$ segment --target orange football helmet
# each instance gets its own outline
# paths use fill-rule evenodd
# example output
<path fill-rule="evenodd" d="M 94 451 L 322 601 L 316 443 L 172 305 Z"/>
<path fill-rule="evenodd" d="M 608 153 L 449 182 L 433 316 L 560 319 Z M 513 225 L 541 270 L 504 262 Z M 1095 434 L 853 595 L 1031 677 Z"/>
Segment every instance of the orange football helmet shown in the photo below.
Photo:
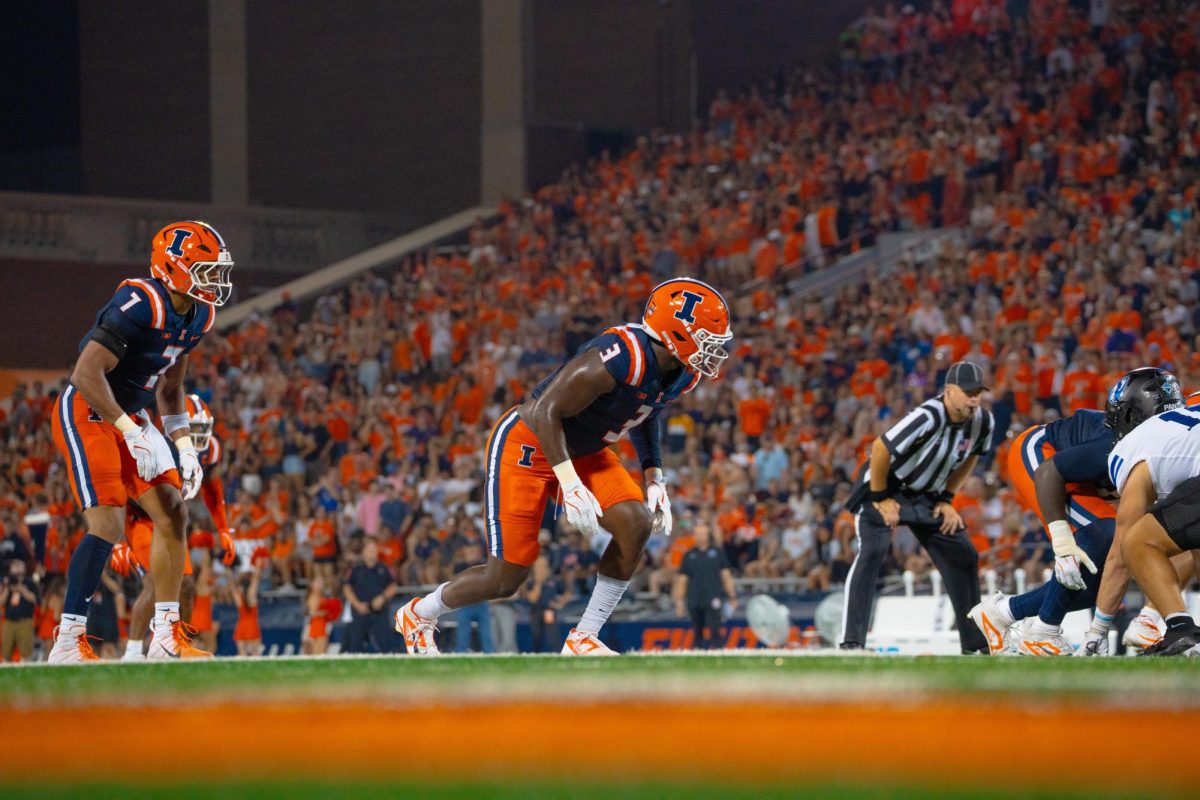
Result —
<path fill-rule="evenodd" d="M 230 276 L 234 263 L 220 234 L 209 224 L 199 221 L 182 221 L 168 225 L 157 233 L 152 241 L 151 270 L 152 276 L 162 281 L 172 290 L 215 306 L 221 306 L 229 299 L 232 288 Z"/>
<path fill-rule="evenodd" d="M 643 317 L 643 327 L 650 336 L 662 345 L 689 370 L 711 379 L 717 377 L 723 363 L 729 356 L 726 346 L 732 338 L 728 307 L 720 292 L 704 282 L 688 278 L 677 278 L 665 282 L 652 289 Z"/>
<path fill-rule="evenodd" d="M 190 435 L 194 446 L 197 452 L 205 452 L 209 448 L 215 420 L 206 404 L 198 395 L 190 394 L 186 396 L 186 408 L 189 420 Z"/>

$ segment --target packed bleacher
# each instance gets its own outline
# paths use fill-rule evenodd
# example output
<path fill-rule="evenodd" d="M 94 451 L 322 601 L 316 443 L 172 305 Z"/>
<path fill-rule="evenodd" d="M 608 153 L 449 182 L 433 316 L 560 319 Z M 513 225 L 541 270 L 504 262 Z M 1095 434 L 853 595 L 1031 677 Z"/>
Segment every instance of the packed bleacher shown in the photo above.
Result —
<path fill-rule="evenodd" d="M 651 540 L 635 588 L 664 596 L 698 523 L 712 526 L 740 577 L 787 578 L 816 593 L 841 584 L 853 558 L 854 524 L 844 506 L 854 474 L 872 440 L 911 407 L 937 392 L 948 365 L 966 357 L 986 366 L 999 435 L 997 449 L 955 498 L 986 568 L 1008 581 L 1017 567 L 1037 576 L 1053 558 L 1036 518 L 1020 508 L 1004 473 L 1006 441 L 1031 424 L 1103 404 L 1107 386 L 1136 365 L 1168 366 L 1188 390 L 1200 388 L 1197 172 L 1200 156 L 1200 6 L 1186 2 L 1031 2 L 1023 16 L 1008 16 L 1019 3 L 971 0 L 870 12 L 841 35 L 838 65 L 798 67 L 763 85 L 719 94 L 692 132 L 646 134 L 626 153 L 602 155 L 475 225 L 464 248 L 411 255 L 394 269 L 208 336 L 188 364 L 189 388 L 211 407 L 234 539 L 256 543 L 234 567 L 214 559 L 205 572 L 217 604 L 234 604 L 239 570 L 261 572 L 263 592 L 309 591 L 308 614 L 340 619 L 341 581 L 370 541 L 403 586 L 434 584 L 483 557 L 481 452 L 491 424 L 579 345 L 614 322 L 638 320 L 651 286 L 675 274 L 700 277 L 725 291 L 734 311 L 734 350 L 721 381 L 707 382 L 666 413 L 663 449 L 675 512 L 676 534 Z M 59 387 L 33 384 L 0 406 L 0 560 L 35 560 L 43 596 L 39 636 L 54 609 L 54 588 L 84 527 L 51 439 L 49 416 Z M 929 259 L 905 261 L 884 280 L 858 282 L 817 298 L 792 296 L 787 279 L 826 268 L 887 232 L 957 227 Z M 586 595 L 604 542 L 582 542 L 550 506 L 540 561 L 519 602 L 542 610 Z M 886 572 L 928 574 L 932 565 L 911 536 L 897 535 Z M 191 522 L 196 549 L 218 547 L 208 515 L 198 506 Z M 624 444 L 628 464 L 641 481 L 632 448 Z"/>

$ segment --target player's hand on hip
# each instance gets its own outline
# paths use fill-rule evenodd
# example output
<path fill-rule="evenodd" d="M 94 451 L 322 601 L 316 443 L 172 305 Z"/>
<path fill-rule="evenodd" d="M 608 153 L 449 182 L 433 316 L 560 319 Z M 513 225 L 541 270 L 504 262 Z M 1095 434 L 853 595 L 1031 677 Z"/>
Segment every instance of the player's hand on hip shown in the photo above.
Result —
<path fill-rule="evenodd" d="M 153 442 L 150 438 L 146 427 L 139 426 L 122 433 L 128 450 L 136 462 L 138 475 L 145 481 L 150 481 L 157 477 L 161 470 L 156 456 Z"/>
<path fill-rule="evenodd" d="M 899 524 L 900 508 L 899 502 L 891 498 L 886 499 L 872 503 L 877 511 L 878 511 L 886 525 L 891 528 L 895 528 Z"/>
<path fill-rule="evenodd" d="M 1097 574 L 1096 566 L 1087 554 L 1076 542 L 1069 523 L 1064 520 L 1054 520 L 1047 526 L 1055 556 L 1055 576 L 1058 582 L 1066 588 L 1074 590 L 1082 590 L 1086 587 L 1080 569 L 1081 564 L 1093 574 Z"/>
<path fill-rule="evenodd" d="M 941 518 L 940 529 L 941 534 L 952 535 L 965 526 L 960 515 L 950 502 L 940 502 L 934 507 L 933 516 Z"/>
<path fill-rule="evenodd" d="M 195 448 L 186 446 L 179 449 L 179 460 L 182 483 L 181 491 L 185 500 L 190 500 L 198 494 L 203 477 L 203 470 L 199 462 Z"/>
<path fill-rule="evenodd" d="M 662 471 L 658 469 L 652 469 L 647 473 L 648 479 L 646 490 L 646 506 L 653 518 L 652 533 L 667 536 L 671 536 L 673 525 L 673 519 L 671 505 Z"/>
<path fill-rule="evenodd" d="M 568 522 L 586 536 L 590 538 L 600 532 L 601 528 L 599 520 L 603 513 L 602 508 L 590 490 L 578 480 L 570 484 L 562 486 L 563 504 Z"/>

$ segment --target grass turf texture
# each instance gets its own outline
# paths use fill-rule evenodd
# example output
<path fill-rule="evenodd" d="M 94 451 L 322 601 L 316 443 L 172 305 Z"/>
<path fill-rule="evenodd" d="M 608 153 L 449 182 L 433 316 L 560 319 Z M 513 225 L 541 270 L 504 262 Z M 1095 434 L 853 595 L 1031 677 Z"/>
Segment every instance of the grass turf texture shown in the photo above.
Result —
<path fill-rule="evenodd" d="M 1191 758 L 1192 724 L 1200 707 L 1200 659 L 1056 659 L 768 655 L 636 655 L 607 659 L 522 656 L 417 658 L 404 657 L 232 660 L 0 669 L 0 797 L 80 797 L 378 797 L 405 794 L 423 797 L 1047 797 L 1146 796 L 1142 776 L 1153 775 L 1158 796 L 1194 796 L 1194 786 L 1170 767 Z M 1009 745 L 1022 742 L 1032 752 L 1056 752 L 1065 762 L 1103 765 L 1083 771 L 1046 771 L 1044 759 L 1016 760 Z M 189 757 L 180 762 L 136 756 L 165 742 L 187 742 Z M 58 756 L 86 739 L 89 758 L 64 764 Z M 402 757 L 419 740 L 438 743 L 413 763 Z"/>
<path fill-rule="evenodd" d="M 106 704 L 155 705 L 186 699 L 192 703 L 233 699 L 282 701 L 360 698 L 467 700 L 474 702 L 495 698 L 527 698 L 563 694 L 597 698 L 639 696 L 687 696 L 693 688 L 708 700 L 720 701 L 722 696 L 805 699 L 817 693 L 825 701 L 968 695 L 981 699 L 1045 701 L 1101 701 L 1118 705 L 1200 706 L 1200 659 L 1137 659 L 779 656 L 628 655 L 620 658 L 569 659 L 556 656 L 505 656 L 422 659 L 402 656 L 316 659 L 209 660 L 179 663 L 114 663 L 65 668 L 38 666 L 0 669 L 0 708 Z"/>

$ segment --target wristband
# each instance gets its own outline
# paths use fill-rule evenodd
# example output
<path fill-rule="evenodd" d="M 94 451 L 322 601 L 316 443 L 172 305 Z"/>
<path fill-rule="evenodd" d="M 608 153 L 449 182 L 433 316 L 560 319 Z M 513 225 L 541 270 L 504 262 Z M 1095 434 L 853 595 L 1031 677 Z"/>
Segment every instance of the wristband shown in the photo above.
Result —
<path fill-rule="evenodd" d="M 582 483 L 570 459 L 553 466 L 553 469 L 561 486 Z"/>
<path fill-rule="evenodd" d="M 665 484 L 665 477 L 661 468 L 659 467 L 654 467 L 644 470 L 644 478 L 647 483 L 656 483 Z"/>
<path fill-rule="evenodd" d="M 943 490 L 938 496 L 938 503 L 952 503 L 954 497 L 954 493 L 947 490 Z"/>
<path fill-rule="evenodd" d="M 189 428 L 189 418 L 187 413 L 180 414 L 162 415 L 161 419 L 164 432 L 169 435 L 177 430 Z"/>
<path fill-rule="evenodd" d="M 194 446 L 189 435 L 186 434 L 173 440 L 176 448 L 181 453 L 189 450 L 194 451 Z"/>
<path fill-rule="evenodd" d="M 138 430 L 140 426 L 135 423 L 127 414 L 123 413 L 112 423 L 122 434 L 133 432 Z"/>
<path fill-rule="evenodd" d="M 870 500 L 873 502 L 881 502 L 890 498 L 889 492 L 885 489 L 880 491 L 870 490 Z"/>
<path fill-rule="evenodd" d="M 1047 530 L 1051 540 L 1052 547 L 1057 553 L 1060 548 L 1075 543 L 1070 524 L 1064 520 L 1057 520 L 1050 522 L 1047 526 Z"/>

